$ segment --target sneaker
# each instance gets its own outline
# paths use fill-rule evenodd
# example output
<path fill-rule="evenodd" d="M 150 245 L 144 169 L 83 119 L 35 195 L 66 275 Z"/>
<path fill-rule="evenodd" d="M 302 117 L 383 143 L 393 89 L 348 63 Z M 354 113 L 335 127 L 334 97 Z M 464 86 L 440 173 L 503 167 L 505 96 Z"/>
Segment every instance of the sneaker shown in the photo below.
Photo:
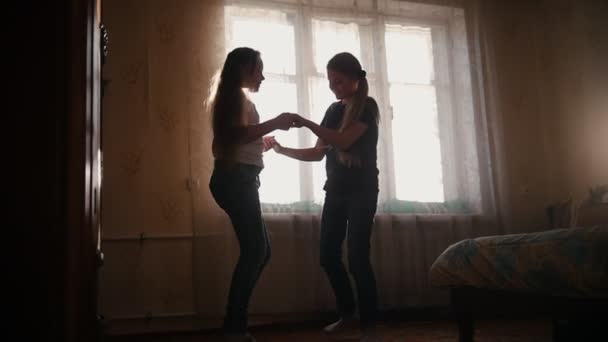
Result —
<path fill-rule="evenodd" d="M 248 333 L 226 333 L 225 332 L 223 341 L 228 342 L 256 342 L 255 338 L 250 334 Z"/>
<path fill-rule="evenodd" d="M 337 321 L 324 327 L 323 330 L 326 334 L 333 334 L 342 332 L 349 329 L 353 328 L 358 325 L 358 321 L 356 319 L 352 318 L 348 317 L 350 318 L 341 318 Z"/>

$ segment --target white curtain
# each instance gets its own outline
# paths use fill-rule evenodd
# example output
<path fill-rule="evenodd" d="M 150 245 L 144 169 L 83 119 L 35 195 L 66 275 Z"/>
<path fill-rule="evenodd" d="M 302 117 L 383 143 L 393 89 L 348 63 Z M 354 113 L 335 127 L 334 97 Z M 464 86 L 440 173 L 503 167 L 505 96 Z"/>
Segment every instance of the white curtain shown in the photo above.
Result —
<path fill-rule="evenodd" d="M 336 101 L 328 86 L 325 67 L 328 60 L 338 52 L 348 51 L 358 58 L 367 72 L 371 95 L 379 102 L 381 119 L 378 152 L 378 165 L 380 173 L 380 212 L 417 213 L 439 212 L 486 214 L 494 209 L 492 193 L 487 191 L 490 168 L 487 158 L 487 143 L 486 124 L 474 103 L 473 86 L 464 12 L 462 8 L 403 3 L 381 2 L 371 12 L 367 2 L 358 7 L 347 1 L 334 1 L 322 8 L 302 1 L 302 6 L 270 5 L 262 1 L 230 1 L 226 7 L 226 52 L 238 46 L 250 46 L 260 51 L 264 60 L 266 79 L 259 92 L 251 95 L 264 121 L 286 111 L 296 112 L 320 124 L 328 105 Z M 324 196 L 325 171 L 323 163 L 298 162 L 270 151 L 264 155 L 266 167 L 261 176 L 262 186 L 260 193 L 265 212 L 318 212 Z M 306 129 L 272 133 L 282 145 L 297 148 L 312 147 L 317 138 Z"/>

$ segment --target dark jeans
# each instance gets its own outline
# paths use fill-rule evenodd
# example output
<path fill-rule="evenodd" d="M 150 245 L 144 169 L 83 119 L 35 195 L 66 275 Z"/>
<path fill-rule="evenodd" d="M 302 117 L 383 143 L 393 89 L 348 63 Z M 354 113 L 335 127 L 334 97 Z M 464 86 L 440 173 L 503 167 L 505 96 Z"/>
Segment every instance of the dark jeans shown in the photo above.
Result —
<path fill-rule="evenodd" d="M 216 163 L 209 185 L 212 194 L 217 203 L 229 216 L 238 240 L 240 248 L 240 255 L 232 277 L 223 329 L 227 332 L 246 332 L 249 301 L 258 279 L 269 260 L 271 254 L 269 238 L 262 217 L 258 189 L 260 184 L 258 176 L 261 168 L 253 165 L 239 164 L 228 166 Z"/>
<path fill-rule="evenodd" d="M 370 240 L 372 227 L 376 210 L 378 195 L 378 191 L 346 194 L 337 194 L 329 192 L 326 194 L 321 221 L 320 256 L 321 265 L 326 272 L 336 297 L 337 307 L 341 318 L 355 313 L 355 301 L 350 281 L 342 260 L 342 244 L 348 230 L 347 246 L 349 270 L 355 281 L 362 329 L 369 328 L 375 326 L 377 311 L 377 291 L 375 278 L 370 261 Z"/>

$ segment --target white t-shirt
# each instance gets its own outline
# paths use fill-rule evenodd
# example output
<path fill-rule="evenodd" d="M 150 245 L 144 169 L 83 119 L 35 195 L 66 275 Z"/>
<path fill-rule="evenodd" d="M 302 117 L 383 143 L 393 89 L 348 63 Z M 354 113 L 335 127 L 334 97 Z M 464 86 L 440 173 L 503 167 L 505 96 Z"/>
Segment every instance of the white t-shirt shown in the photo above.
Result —
<path fill-rule="evenodd" d="M 264 167 L 263 160 L 263 155 L 262 157 L 264 146 L 262 137 L 261 137 L 246 144 L 241 144 L 237 145 L 235 153 L 235 160 L 240 163 L 256 165 L 263 168 Z M 249 126 L 250 125 L 260 123 L 260 118 L 255 106 L 251 101 L 247 100 L 245 104 L 245 109 Z"/>

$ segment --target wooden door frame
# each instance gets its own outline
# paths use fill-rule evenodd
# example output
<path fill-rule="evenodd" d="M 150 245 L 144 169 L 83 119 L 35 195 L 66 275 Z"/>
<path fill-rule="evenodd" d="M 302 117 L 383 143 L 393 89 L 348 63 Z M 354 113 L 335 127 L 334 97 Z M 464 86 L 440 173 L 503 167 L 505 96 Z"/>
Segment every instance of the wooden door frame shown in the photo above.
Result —
<path fill-rule="evenodd" d="M 99 265 L 98 234 L 100 219 L 101 167 L 99 158 L 101 129 L 100 124 L 100 79 L 100 21 L 99 16 L 100 0 L 73 0 L 71 22 L 71 74 L 69 90 L 71 95 L 70 114 L 68 122 L 67 215 L 65 291 L 65 321 L 66 341 L 94 341 L 99 338 L 97 328 L 97 270 Z"/>
<path fill-rule="evenodd" d="M 6 178 L 10 204 L 4 230 L 18 232 L 24 239 L 15 258 L 7 259 L 10 267 L 6 272 L 9 286 L 14 286 L 19 296 L 10 296 L 18 301 L 16 317 L 25 329 L 15 329 L 21 325 L 11 325 L 19 340 L 77 342 L 97 340 L 97 273 L 98 267 L 95 231 L 98 227 L 99 210 L 93 214 L 91 210 L 93 201 L 98 204 L 100 177 L 90 177 L 94 173 L 99 174 L 99 162 L 93 158 L 100 153 L 91 153 L 95 149 L 100 150 L 99 137 L 99 87 L 99 44 L 93 42 L 99 38 L 99 21 L 95 16 L 99 7 L 97 0 L 70 0 L 57 2 L 13 2 L 8 13 L 19 20 L 11 24 L 11 37 L 17 38 L 7 43 L 6 54 L 10 57 L 5 69 L 8 75 L 7 118 L 11 120 L 5 126 L 10 138 L 5 146 L 9 154 L 5 169 L 14 173 Z"/>

